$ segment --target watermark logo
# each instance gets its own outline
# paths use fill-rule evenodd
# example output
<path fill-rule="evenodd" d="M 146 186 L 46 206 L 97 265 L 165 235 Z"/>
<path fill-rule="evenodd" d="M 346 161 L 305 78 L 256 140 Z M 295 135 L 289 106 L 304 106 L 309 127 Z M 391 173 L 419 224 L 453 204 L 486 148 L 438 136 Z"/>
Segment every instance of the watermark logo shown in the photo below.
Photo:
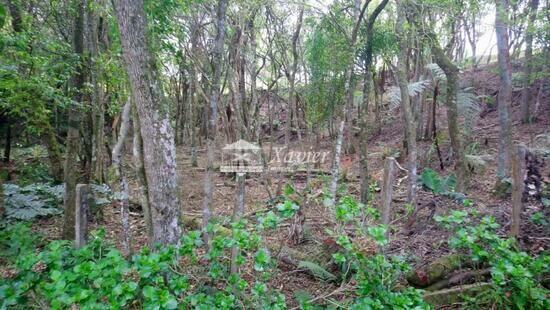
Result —
<path fill-rule="evenodd" d="M 270 148 L 270 152 L 263 152 L 264 154 L 268 154 L 270 158 L 266 162 L 265 166 L 263 165 L 262 156 L 262 148 L 253 143 L 241 139 L 234 143 L 226 145 L 222 150 L 222 163 L 220 166 L 220 172 L 233 172 L 240 173 L 274 171 L 285 171 L 290 172 L 309 167 L 326 163 L 329 159 L 330 151 L 315 151 L 311 148 L 302 148 L 302 150 L 291 149 L 286 146 Z"/>
<path fill-rule="evenodd" d="M 234 143 L 226 145 L 222 150 L 222 164 L 220 167 L 220 172 L 235 172 L 239 173 L 254 172 L 262 172 L 263 168 L 261 158 L 261 148 L 255 144 L 246 141 L 241 139 Z"/>

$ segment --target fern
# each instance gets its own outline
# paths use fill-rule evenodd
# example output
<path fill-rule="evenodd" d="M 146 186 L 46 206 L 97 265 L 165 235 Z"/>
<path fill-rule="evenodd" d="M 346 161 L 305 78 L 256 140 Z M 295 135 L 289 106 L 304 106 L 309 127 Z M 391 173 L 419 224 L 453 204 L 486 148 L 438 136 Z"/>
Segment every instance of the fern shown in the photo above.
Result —
<path fill-rule="evenodd" d="M 442 81 L 446 81 L 446 76 L 443 70 L 435 63 L 431 63 L 426 65 L 426 68 L 429 69 L 432 75 L 432 78 L 437 81 L 438 80 Z"/>
<path fill-rule="evenodd" d="M 5 205 L 6 217 L 7 220 L 30 220 L 42 216 L 56 215 L 62 213 L 62 210 L 58 207 L 62 200 L 64 189 L 63 185 L 52 186 L 45 184 L 33 184 L 23 187 L 13 184 L 4 184 Z"/>
<path fill-rule="evenodd" d="M 319 265 L 315 263 L 308 261 L 300 261 L 297 268 L 306 270 L 310 273 L 317 278 L 324 281 L 329 282 L 336 281 L 337 277 Z"/>
<path fill-rule="evenodd" d="M 463 118 L 463 125 L 465 134 L 470 134 L 477 119 L 482 109 L 477 96 L 473 93 L 472 93 L 470 88 L 462 90 L 457 91 L 457 106 L 459 115 Z"/>
<path fill-rule="evenodd" d="M 26 186 L 22 186 L 7 183 L 3 185 L 4 190 L 6 219 L 8 221 L 25 221 L 32 220 L 38 217 L 57 215 L 62 213 L 61 204 L 63 200 L 65 189 L 64 185 L 51 185 L 43 183 L 34 183 Z M 92 185 L 92 189 L 94 193 L 94 206 L 100 206 L 105 205 L 111 202 L 113 197 L 108 186 L 104 185 Z"/>
<path fill-rule="evenodd" d="M 408 89 L 409 95 L 411 98 L 415 97 L 419 95 L 431 87 L 432 82 L 429 80 L 419 80 L 419 81 L 408 83 Z M 390 105 L 390 110 L 394 109 L 401 104 L 401 100 L 400 89 L 396 86 L 391 86 L 388 91 L 388 98 Z"/>

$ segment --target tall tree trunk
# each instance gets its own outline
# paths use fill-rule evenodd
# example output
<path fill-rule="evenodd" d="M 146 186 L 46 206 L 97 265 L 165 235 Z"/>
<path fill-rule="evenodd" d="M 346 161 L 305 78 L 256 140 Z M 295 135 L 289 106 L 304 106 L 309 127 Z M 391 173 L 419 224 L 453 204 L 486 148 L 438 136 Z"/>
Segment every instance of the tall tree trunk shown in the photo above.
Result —
<path fill-rule="evenodd" d="M 148 186 L 148 191 L 153 227 L 153 241 L 163 244 L 177 244 L 180 238 L 179 213 L 180 204 L 176 160 L 176 151 L 173 132 L 169 117 L 169 106 L 161 87 L 155 60 L 151 53 L 147 36 L 147 22 L 142 0 L 115 0 L 114 4 L 121 37 L 122 49 L 133 97 L 139 118 L 143 143 L 145 169 Z"/>
<path fill-rule="evenodd" d="M 499 181 L 509 176 L 510 151 L 511 143 L 511 128 L 510 113 L 512 89 L 511 72 L 511 66 L 509 53 L 508 30 L 508 13 L 509 7 L 508 0 L 496 0 L 496 14 L 495 23 L 497 43 L 500 84 L 497 98 L 499 121 L 500 130 L 499 135 L 498 160 L 497 175 Z"/>
<path fill-rule="evenodd" d="M 333 206 L 336 201 L 337 184 L 339 179 L 340 171 L 340 160 L 344 135 L 346 116 L 352 115 L 350 111 L 353 105 L 354 82 L 353 77 L 354 60 L 356 48 L 356 44 L 359 27 L 365 13 L 367 7 L 370 1 L 366 1 L 355 16 L 355 21 L 349 41 L 351 48 L 351 58 L 345 73 L 345 82 L 346 100 L 339 115 L 341 119 L 339 123 L 338 132 L 334 149 L 332 168 L 332 180 L 329 188 L 330 194 L 330 205 Z M 351 135 L 351 126 L 349 129 Z"/>
<path fill-rule="evenodd" d="M 410 103 L 410 98 L 408 90 L 407 65 L 406 62 L 408 57 L 409 41 L 405 28 L 406 16 L 406 8 L 403 0 L 397 2 L 397 17 L 395 30 L 399 44 L 400 50 L 396 73 L 397 82 L 400 90 L 401 100 L 401 105 L 403 116 L 405 123 L 405 132 L 407 148 L 408 187 L 407 202 L 416 210 L 417 174 L 417 164 L 416 127 Z"/>
<path fill-rule="evenodd" d="M 289 75 L 289 87 L 290 103 L 291 109 L 289 111 L 293 110 L 293 115 L 294 115 L 297 133 L 299 140 L 301 136 L 299 117 L 298 112 L 297 99 L 298 95 L 295 89 L 295 85 L 296 75 L 298 68 L 299 57 L 298 52 L 298 42 L 302 26 L 303 17 L 304 9 L 302 5 L 299 12 L 298 19 L 295 31 L 292 38 L 292 51 L 293 59 L 291 67 L 291 71 Z"/>
<path fill-rule="evenodd" d="M 134 167 L 137 178 L 137 182 L 139 190 L 139 197 L 144 216 L 144 222 L 145 222 L 148 244 L 151 246 L 154 239 L 150 205 L 148 195 L 148 188 L 144 164 L 143 145 L 143 141 L 141 135 L 141 128 L 135 105 L 134 103 L 132 107 L 133 141 L 133 157 Z"/>
<path fill-rule="evenodd" d="M 445 73 L 447 80 L 446 99 L 448 126 L 449 134 L 451 141 L 451 145 L 454 159 L 456 160 L 455 170 L 457 177 L 456 191 L 461 192 L 465 191 L 466 177 L 466 167 L 464 154 L 462 146 L 462 141 L 461 133 L 459 129 L 458 118 L 457 96 L 458 88 L 458 77 L 459 69 L 445 54 L 439 44 L 435 34 L 431 33 L 430 40 L 434 57 L 437 64 Z"/>
<path fill-rule="evenodd" d="M 257 91 L 257 85 L 256 87 L 257 77 L 259 72 L 257 68 L 257 45 L 255 23 L 255 19 L 257 11 L 256 9 L 248 21 L 247 30 L 249 38 L 249 55 L 250 61 L 247 62 L 250 79 L 250 89 L 251 111 L 250 115 L 251 123 L 251 139 L 254 141 L 259 142 L 260 136 L 261 121 L 259 113 L 260 113 L 260 106 Z"/>
<path fill-rule="evenodd" d="M 197 78 L 196 69 L 197 55 L 196 55 L 198 36 L 198 28 L 197 24 L 193 19 L 191 26 L 191 48 L 190 55 L 191 63 L 188 70 L 189 78 L 189 87 L 186 100 L 186 108 L 188 109 L 187 116 L 187 125 L 189 129 L 190 142 L 191 146 L 191 166 L 196 167 L 198 166 L 196 150 L 196 115 L 195 98 L 197 90 Z"/>
<path fill-rule="evenodd" d="M 528 123 L 532 121 L 531 110 L 533 99 L 533 90 L 531 86 L 531 77 L 533 66 L 533 49 L 534 23 L 537 15 L 537 11 L 539 3 L 539 0 L 531 0 L 529 7 L 529 17 L 525 37 L 525 43 L 526 45 L 524 61 L 524 71 L 522 95 L 521 109 L 522 113 L 522 120 L 524 123 Z"/>
<path fill-rule="evenodd" d="M 373 50 L 372 41 L 374 24 L 378 16 L 387 4 L 389 0 L 383 0 L 373 11 L 367 20 L 366 25 L 366 39 L 365 74 L 365 78 L 363 92 L 363 107 L 361 115 L 359 115 L 360 133 L 360 163 L 361 169 L 360 176 L 361 180 L 360 189 L 360 199 L 362 203 L 366 204 L 368 199 L 369 187 L 368 162 L 368 138 L 367 127 L 368 105 L 370 99 L 371 87 L 376 88 L 376 85 L 374 85 L 371 71 Z"/>
<path fill-rule="evenodd" d="M 92 99 L 92 132 L 93 136 L 92 143 L 92 171 L 93 175 L 92 179 L 99 183 L 105 182 L 105 140 L 104 129 L 105 119 L 104 115 L 105 111 L 104 102 L 105 96 L 102 85 L 100 83 L 100 78 L 102 70 L 100 63 L 99 34 L 99 18 L 88 4 L 87 15 L 87 27 L 88 47 L 90 50 L 90 66 L 91 82 L 93 86 Z"/>
<path fill-rule="evenodd" d="M 78 157 L 79 137 L 80 113 L 78 105 L 72 104 L 69 109 L 68 122 L 68 129 L 66 147 L 64 177 L 65 186 L 64 209 L 64 223 L 62 233 L 64 239 L 71 240 L 75 238 L 75 221 L 76 185 L 79 172 Z M 85 0 L 75 0 L 76 13 L 73 37 L 73 44 L 74 52 L 78 55 L 79 59 L 76 73 L 73 77 L 72 84 L 75 90 L 74 100 L 77 104 L 82 102 L 83 96 L 83 90 L 85 79 L 82 60 L 84 49 L 84 12 Z"/>
<path fill-rule="evenodd" d="M 130 113 L 132 106 L 131 101 L 128 101 L 124 106 L 121 115 L 121 124 L 118 139 L 112 151 L 112 155 L 113 163 L 112 162 L 113 179 L 109 180 L 113 188 L 116 188 L 117 191 L 121 193 L 121 197 L 119 201 L 121 208 L 121 215 L 122 237 L 121 235 L 122 250 L 123 254 L 128 257 L 131 253 L 129 218 L 129 195 L 127 178 L 123 171 L 123 160 L 125 145 L 125 141 L 128 135 L 130 120 Z M 117 182 L 119 186 L 115 186 Z"/>
<path fill-rule="evenodd" d="M 219 0 L 217 10 L 217 22 L 216 26 L 217 30 L 213 54 L 214 71 L 212 81 L 210 99 L 208 110 L 208 123 L 206 133 L 207 160 L 206 167 L 206 173 L 204 183 L 204 192 L 205 196 L 203 202 L 203 237 L 205 242 L 208 246 L 209 235 L 206 229 L 212 213 L 211 209 L 213 194 L 213 181 L 215 144 L 215 140 L 218 102 L 220 98 L 220 82 L 221 78 L 223 50 L 225 35 L 226 12 L 227 0 Z"/>

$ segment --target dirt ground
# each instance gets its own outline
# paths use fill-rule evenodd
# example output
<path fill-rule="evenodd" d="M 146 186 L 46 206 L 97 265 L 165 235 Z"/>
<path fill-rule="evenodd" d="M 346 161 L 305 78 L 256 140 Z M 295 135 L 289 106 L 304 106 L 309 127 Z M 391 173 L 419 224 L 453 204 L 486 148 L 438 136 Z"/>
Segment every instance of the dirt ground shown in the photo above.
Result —
<path fill-rule="evenodd" d="M 433 218 L 464 207 L 443 196 L 436 196 L 424 190 L 420 189 L 418 203 L 425 207 L 419 214 L 411 232 L 406 234 L 402 229 L 406 218 L 405 198 L 407 183 L 404 172 L 400 172 L 394 194 L 389 253 L 407 256 L 414 266 L 422 265 L 450 252 L 447 242 L 450 233 L 437 225 Z M 503 233 L 509 228 L 510 198 L 502 199 L 495 197 L 493 191 L 496 180 L 496 159 L 499 127 L 497 111 L 486 106 L 471 133 L 465 137 L 469 147 L 468 155 L 483 155 L 488 160 L 486 167 L 473 173 L 466 194 L 480 213 L 493 215 L 502 226 Z M 290 306 L 296 306 L 294 293 L 303 289 L 313 296 L 329 296 L 337 300 L 346 296 L 346 289 L 317 280 L 282 262 L 273 275 L 271 285 L 284 293 Z M 198 168 L 191 168 L 188 148 L 178 148 L 182 209 L 184 216 L 199 217 L 202 206 L 204 174 L 204 149 L 199 149 L 198 155 L 199 163 Z M 402 151 L 402 125 L 398 110 L 388 112 L 380 134 L 371 137 L 369 144 L 369 166 L 372 180 L 381 183 L 384 156 Z M 550 148 L 550 96 L 546 93 L 541 97 L 537 113 L 537 122 L 530 124 L 520 124 L 518 91 L 514 91 L 514 102 L 512 116 L 514 142 L 520 142 L 531 148 Z M 533 224 L 529 219 L 532 214 L 544 208 L 541 202 L 531 199 L 524 205 L 521 246 L 528 252 L 537 253 L 550 248 L 550 233 L 541 226 Z M 216 173 L 214 180 L 214 197 L 213 204 L 215 216 L 231 216 L 235 198 L 234 179 L 224 173 Z M 245 215 L 268 209 L 269 196 L 262 178 L 255 175 L 246 179 L 246 192 Z M 327 237 L 324 231 L 330 226 L 329 213 L 320 201 L 312 201 L 304 211 L 306 224 L 315 240 L 322 240 Z M 440 145 L 446 169 L 441 170 L 431 141 L 419 141 L 419 171 L 428 166 L 444 175 L 451 173 L 454 167 L 448 161 L 450 145 L 447 140 Z M 477 90 L 494 98 L 499 80 L 494 73 L 484 72 L 465 72 L 463 80 L 476 86 Z M 120 233 L 120 217 L 119 208 L 115 203 L 104 208 L 104 222 L 93 225 L 106 226 L 107 238 L 117 243 Z M 359 170 L 358 155 L 344 155 L 348 193 L 358 196 L 359 181 L 358 174 Z M 131 210 L 131 224 L 133 248 L 136 252 L 145 243 L 144 224 L 139 210 Z M 57 236 L 60 218 L 51 218 L 38 221 L 34 227 L 49 236 Z M 284 226 L 277 231 L 264 236 L 265 241 L 272 244 L 286 244 L 288 229 Z M 438 129 L 446 138 L 446 109 L 442 105 L 437 109 Z M 298 190 L 304 187 L 306 178 L 301 175 L 290 180 L 287 176 L 284 182 L 292 182 Z M 550 171 L 548 167 L 549 153 L 541 172 L 546 183 L 550 182 Z M 326 136 L 321 142 L 321 149 L 331 151 L 332 140 Z M 135 180 L 131 177 L 132 198 L 138 202 Z M 311 192 L 319 194 L 322 190 L 323 182 L 318 182 Z M 375 194 L 373 206 L 377 207 L 379 192 Z M 277 183 L 277 177 L 273 176 L 272 193 Z M 297 145 L 301 142 L 294 140 L 292 144 Z M 402 166 L 404 161 L 398 157 Z"/>

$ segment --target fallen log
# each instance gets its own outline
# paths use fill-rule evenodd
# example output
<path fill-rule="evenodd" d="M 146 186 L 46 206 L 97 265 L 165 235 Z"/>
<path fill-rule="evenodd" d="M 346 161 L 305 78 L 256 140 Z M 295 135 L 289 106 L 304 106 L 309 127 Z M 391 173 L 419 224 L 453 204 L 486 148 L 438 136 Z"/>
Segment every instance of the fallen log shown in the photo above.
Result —
<path fill-rule="evenodd" d="M 460 272 L 449 277 L 432 284 L 425 289 L 427 291 L 435 291 L 450 287 L 464 284 L 469 281 L 474 282 L 478 282 L 484 280 L 491 273 L 491 269 L 484 269 L 480 270 L 472 270 Z"/>
<path fill-rule="evenodd" d="M 421 268 L 412 271 L 406 276 L 407 282 L 416 287 L 424 288 L 442 279 L 453 272 L 468 265 L 466 257 L 460 254 L 451 254 L 437 259 L 431 263 Z"/>
<path fill-rule="evenodd" d="M 473 284 L 454 287 L 433 292 L 426 293 L 423 298 L 427 302 L 433 305 L 448 305 L 462 301 L 464 296 L 470 297 L 474 297 L 479 294 L 490 289 L 492 284 L 485 282 L 479 282 Z"/>
<path fill-rule="evenodd" d="M 275 245 L 268 245 L 268 247 L 272 253 L 274 253 L 280 261 L 293 267 L 302 270 L 306 273 L 320 280 L 327 282 L 332 282 L 337 280 L 339 275 L 337 266 L 332 262 L 332 254 L 336 252 L 334 248 L 330 246 L 327 242 L 313 242 L 313 243 L 299 250 L 285 246 L 279 247 Z"/>

